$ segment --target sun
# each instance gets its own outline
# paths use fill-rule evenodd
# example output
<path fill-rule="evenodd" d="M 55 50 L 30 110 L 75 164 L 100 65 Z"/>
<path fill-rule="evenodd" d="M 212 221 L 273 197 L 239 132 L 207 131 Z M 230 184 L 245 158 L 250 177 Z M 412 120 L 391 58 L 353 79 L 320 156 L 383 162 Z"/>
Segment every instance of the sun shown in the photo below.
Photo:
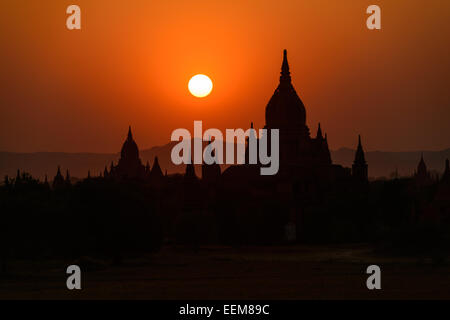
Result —
<path fill-rule="evenodd" d="M 197 74 L 190 79 L 188 84 L 188 88 L 191 94 L 196 97 L 201 98 L 208 96 L 211 92 L 213 87 L 213 84 L 211 80 L 208 76 L 201 74 Z"/>

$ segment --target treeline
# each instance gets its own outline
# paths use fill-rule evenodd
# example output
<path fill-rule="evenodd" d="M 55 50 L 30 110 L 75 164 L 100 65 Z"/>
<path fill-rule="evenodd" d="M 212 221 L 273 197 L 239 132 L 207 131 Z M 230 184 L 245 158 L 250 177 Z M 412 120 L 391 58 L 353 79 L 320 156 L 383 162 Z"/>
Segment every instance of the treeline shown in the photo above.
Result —
<path fill-rule="evenodd" d="M 93 256 L 109 258 L 119 262 L 125 253 L 151 252 L 159 249 L 162 243 L 162 234 L 161 219 L 154 207 L 154 200 L 150 191 L 142 188 L 138 183 L 129 182 L 120 184 L 98 178 L 87 179 L 74 185 L 70 185 L 54 190 L 45 183 L 41 183 L 25 173 L 19 179 L 9 179 L 0 189 L 0 254 L 5 260 L 9 257 L 22 258 L 57 257 L 78 258 L 84 256 Z"/>
<path fill-rule="evenodd" d="M 162 188 L 131 180 L 118 182 L 103 178 L 89 178 L 73 185 L 69 183 L 54 189 L 27 174 L 23 174 L 15 179 L 7 179 L 0 189 L 0 256 L 4 260 L 10 257 L 23 258 L 56 257 L 78 258 L 84 256 L 104 257 L 120 262 L 123 256 L 157 251 L 165 241 L 171 243 L 197 247 L 204 244 L 220 244 L 236 246 L 249 245 L 267 245 L 293 243 L 327 244 L 368 242 L 375 244 L 379 250 L 395 254 L 446 255 L 450 246 L 450 232 L 448 223 L 436 223 L 423 219 L 427 207 L 436 192 L 436 187 L 432 185 L 419 191 L 411 189 L 411 181 L 407 179 L 395 179 L 387 181 L 376 181 L 360 187 L 326 187 L 322 189 L 302 189 L 287 198 L 256 194 L 251 191 L 232 191 L 204 185 L 198 180 L 188 183 L 180 176 L 168 177 Z"/>

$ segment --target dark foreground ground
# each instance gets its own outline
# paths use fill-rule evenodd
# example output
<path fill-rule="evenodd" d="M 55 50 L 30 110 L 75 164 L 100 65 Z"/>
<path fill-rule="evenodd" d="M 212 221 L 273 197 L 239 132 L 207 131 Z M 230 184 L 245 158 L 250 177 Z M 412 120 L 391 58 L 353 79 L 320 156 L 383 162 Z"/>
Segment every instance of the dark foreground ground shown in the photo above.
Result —
<path fill-rule="evenodd" d="M 114 267 L 107 262 L 87 258 L 80 262 L 68 261 L 12 261 L 9 276 L 0 278 L 0 299 L 450 299 L 450 264 L 435 266 L 429 259 L 407 258 L 397 258 L 375 255 L 368 246 L 351 246 L 299 246 L 277 247 L 251 247 L 243 248 L 213 247 L 201 248 L 197 251 L 185 248 L 165 247 L 159 253 L 138 258 L 127 258 L 122 265 Z M 66 287 L 66 267 L 73 263 L 79 263 L 82 270 L 82 290 L 69 291 Z M 380 265 L 382 273 L 382 290 L 369 291 L 366 286 L 366 267 L 372 264 Z"/>

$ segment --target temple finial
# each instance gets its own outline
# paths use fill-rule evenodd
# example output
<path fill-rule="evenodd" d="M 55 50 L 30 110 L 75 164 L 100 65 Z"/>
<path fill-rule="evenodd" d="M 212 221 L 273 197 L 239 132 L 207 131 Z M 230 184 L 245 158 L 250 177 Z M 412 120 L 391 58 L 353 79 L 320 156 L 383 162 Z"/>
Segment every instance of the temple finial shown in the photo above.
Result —
<path fill-rule="evenodd" d="M 315 138 L 319 139 L 323 139 L 323 133 L 322 135 L 321 125 L 319 121 L 317 135 L 317 137 Z"/>
<path fill-rule="evenodd" d="M 128 137 L 129 141 L 130 140 L 132 139 L 132 135 L 131 126 L 129 126 Z"/>
<path fill-rule="evenodd" d="M 364 151 L 363 149 L 361 140 L 361 136 L 359 133 L 358 138 L 358 143 L 357 150 L 356 150 L 354 163 L 357 164 L 366 164 Z"/>
<path fill-rule="evenodd" d="M 280 82 L 291 82 L 290 72 L 289 70 L 289 66 L 287 58 L 287 51 L 286 48 L 283 52 L 283 59 L 281 71 Z"/>

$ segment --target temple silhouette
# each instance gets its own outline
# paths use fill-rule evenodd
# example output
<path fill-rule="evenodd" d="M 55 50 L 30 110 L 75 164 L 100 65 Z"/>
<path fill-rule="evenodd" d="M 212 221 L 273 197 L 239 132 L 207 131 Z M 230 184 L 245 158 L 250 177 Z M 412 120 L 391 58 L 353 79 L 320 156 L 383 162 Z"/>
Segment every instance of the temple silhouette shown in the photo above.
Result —
<path fill-rule="evenodd" d="M 306 109 L 293 86 L 287 56 L 288 51 L 284 50 L 279 84 L 267 105 L 265 111 L 266 124 L 263 128 L 268 130 L 268 136 L 271 129 L 279 129 L 279 155 L 280 163 L 279 172 L 273 177 L 260 177 L 258 171 L 251 166 L 233 166 L 227 169 L 223 174 L 225 180 L 232 184 L 236 180 L 243 175 L 250 179 L 265 180 L 270 180 L 273 185 L 279 185 L 285 192 L 294 193 L 299 189 L 306 191 L 312 188 L 316 189 L 329 184 L 354 182 L 367 183 L 368 179 L 367 163 L 365 162 L 364 153 L 360 137 L 352 170 L 332 163 L 328 143 L 328 135 L 323 133 L 319 122 L 316 137 L 311 137 L 310 130 L 306 123 Z M 268 147 L 270 153 L 270 142 Z"/>
<path fill-rule="evenodd" d="M 368 166 L 365 160 L 361 137 L 359 137 L 356 154 L 352 168 L 345 168 L 332 162 L 328 145 L 328 137 L 323 131 L 319 122 L 316 137 L 311 137 L 309 128 L 306 123 L 306 109 L 293 86 L 287 57 L 287 50 L 284 51 L 279 84 L 267 105 L 265 111 L 266 124 L 264 128 L 270 133 L 270 129 L 279 129 L 279 151 L 280 165 L 279 172 L 273 177 L 261 177 L 258 169 L 262 164 L 252 165 L 248 164 L 248 145 L 246 149 L 246 164 L 230 166 L 222 173 L 219 164 L 202 164 L 202 179 L 209 184 L 223 184 L 231 186 L 238 182 L 241 187 L 249 186 L 249 182 L 256 180 L 269 181 L 272 185 L 278 185 L 288 192 L 292 192 L 296 189 L 305 190 L 335 183 L 368 183 Z M 123 144 L 118 164 L 111 163 L 109 170 L 106 166 L 103 174 L 104 178 L 124 179 L 161 180 L 163 176 L 162 171 L 156 158 L 151 169 L 149 163 L 144 166 L 139 156 L 139 149 L 132 135 L 131 127 L 129 127 L 127 138 Z M 186 179 L 192 179 L 195 175 L 194 166 L 188 165 L 186 169 Z M 247 178 L 247 183 L 242 183 L 243 177 Z M 58 176 L 54 178 L 58 181 L 62 178 Z"/>
<path fill-rule="evenodd" d="M 151 168 L 149 162 L 144 166 L 139 156 L 139 150 L 137 145 L 132 136 L 131 126 L 130 125 L 127 137 L 121 149 L 121 156 L 117 165 L 111 164 L 109 171 L 106 165 L 105 167 L 103 177 L 117 179 L 117 180 L 135 178 L 157 182 L 163 177 L 163 174 L 157 157 L 155 157 L 153 165 Z"/>
<path fill-rule="evenodd" d="M 328 137 L 318 122 L 317 132 L 313 138 L 306 123 L 306 109 L 293 85 L 286 49 L 284 50 L 279 83 L 265 109 L 265 128 L 269 133 L 273 129 L 279 129 L 279 172 L 272 176 L 265 176 L 260 174 L 261 163 L 249 164 L 249 139 L 247 138 L 245 164 L 230 166 L 224 169 L 217 163 L 201 165 L 201 177 L 197 176 L 194 164 L 186 164 L 185 174 L 164 174 L 156 156 L 151 167 L 148 161 L 145 166 L 139 156 L 139 148 L 133 137 L 131 126 L 123 144 L 118 162 L 105 167 L 103 174 L 95 178 L 117 182 L 136 181 L 149 187 L 158 198 L 158 205 L 165 208 L 165 234 L 176 239 L 181 234 L 188 234 L 191 240 L 197 233 L 202 240 L 215 238 L 221 231 L 216 229 L 217 225 L 225 225 L 232 229 L 237 227 L 238 221 L 245 218 L 267 220 L 267 229 L 263 237 L 273 229 L 283 229 L 283 237 L 289 241 L 299 239 L 303 233 L 311 232 L 317 227 L 311 227 L 312 208 L 322 208 L 326 212 L 331 211 L 322 205 L 327 204 L 331 199 L 343 199 L 356 208 L 368 203 L 370 188 L 368 173 L 369 167 L 365 157 L 361 136 L 358 136 L 354 159 L 351 169 L 333 163 L 328 144 Z M 417 202 L 411 212 L 411 216 L 421 213 L 417 219 L 427 216 L 439 219 L 450 216 L 449 186 L 450 174 L 448 159 L 443 178 L 433 177 L 428 171 L 422 154 L 417 170 L 408 184 L 408 194 L 420 200 L 424 189 L 432 185 L 439 184 L 436 200 Z M 62 188 L 70 184 L 70 178 L 68 170 L 64 179 L 59 167 L 52 184 L 53 188 Z M 198 221 L 185 229 L 178 227 L 192 220 Z M 203 225 L 202 232 L 196 229 Z M 207 149 L 211 141 L 205 143 Z M 89 172 L 88 179 L 93 179 Z M 280 233 L 273 238 L 280 237 Z"/>

